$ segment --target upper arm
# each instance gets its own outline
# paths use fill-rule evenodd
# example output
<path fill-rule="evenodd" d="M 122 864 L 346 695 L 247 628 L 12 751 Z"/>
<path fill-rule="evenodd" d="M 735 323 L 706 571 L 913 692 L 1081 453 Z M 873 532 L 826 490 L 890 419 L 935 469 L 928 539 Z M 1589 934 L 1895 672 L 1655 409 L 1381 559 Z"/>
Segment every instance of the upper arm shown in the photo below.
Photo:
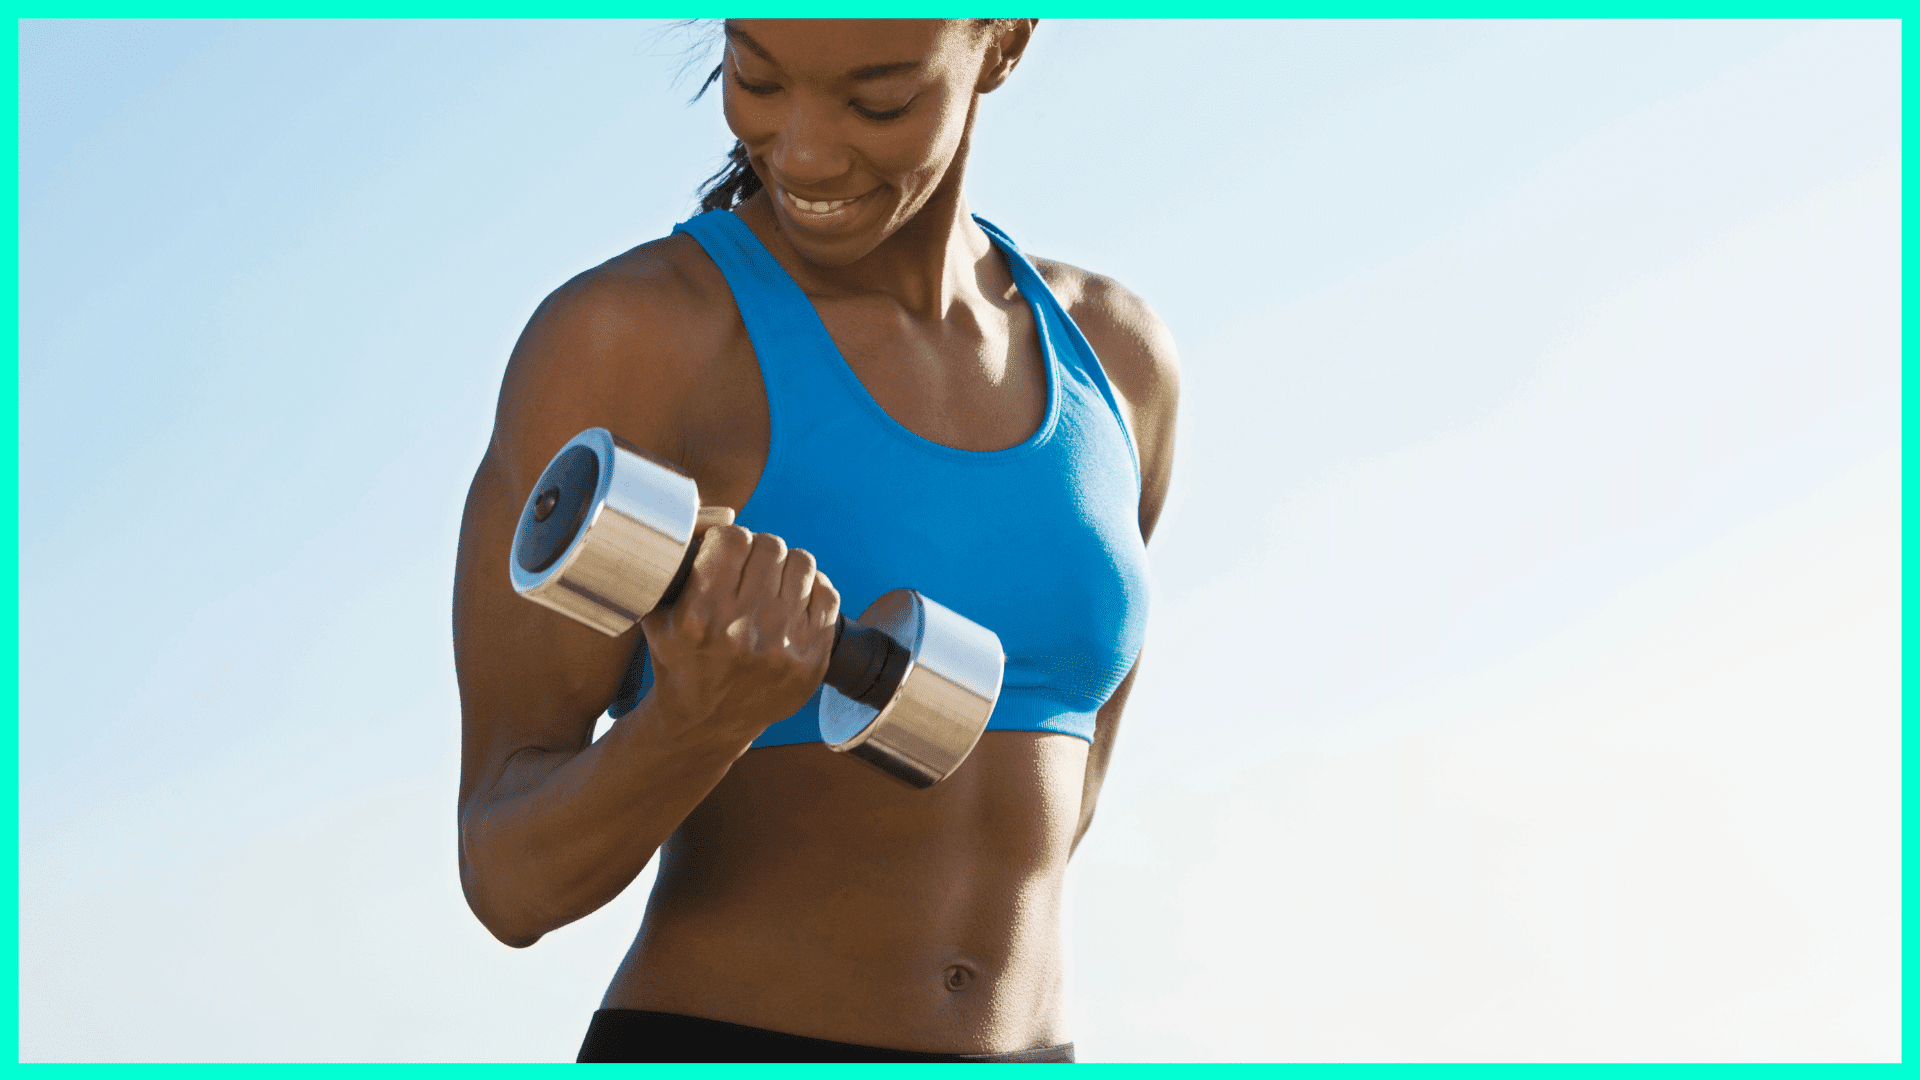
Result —
<path fill-rule="evenodd" d="M 613 639 L 516 595 L 507 568 L 513 532 L 526 497 L 553 454 L 580 430 L 598 425 L 671 460 L 679 449 L 675 407 L 690 385 L 684 359 L 699 343 L 688 341 L 685 297 L 676 295 L 671 274 L 610 273 L 604 267 L 570 281 L 539 306 L 515 347 L 502 383 L 492 436 L 471 484 L 462 520 L 453 597 L 454 648 L 462 711 L 461 806 L 498 783 L 513 755 L 532 748 L 567 756 L 590 742 L 595 720 L 614 696 L 637 630 Z"/>
<path fill-rule="evenodd" d="M 1141 486 L 1139 522 L 1143 539 L 1150 539 L 1166 499 L 1171 482 L 1179 387 L 1178 353 L 1170 332 L 1145 301 L 1112 279 L 1044 259 L 1034 262 L 1095 351 L 1133 435 L 1139 459 Z"/>

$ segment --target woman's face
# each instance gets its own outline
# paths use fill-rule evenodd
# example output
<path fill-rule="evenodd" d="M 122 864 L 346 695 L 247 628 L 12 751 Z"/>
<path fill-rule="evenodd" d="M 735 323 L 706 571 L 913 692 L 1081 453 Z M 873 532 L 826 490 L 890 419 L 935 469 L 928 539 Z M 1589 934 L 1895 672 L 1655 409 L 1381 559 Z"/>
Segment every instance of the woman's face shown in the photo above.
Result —
<path fill-rule="evenodd" d="M 868 254 L 923 207 L 947 177 L 964 138 L 973 97 L 1001 80 L 1000 37 L 967 20 L 729 20 L 723 73 L 725 117 L 765 185 L 782 232 L 805 259 L 820 266 L 844 266 Z"/>

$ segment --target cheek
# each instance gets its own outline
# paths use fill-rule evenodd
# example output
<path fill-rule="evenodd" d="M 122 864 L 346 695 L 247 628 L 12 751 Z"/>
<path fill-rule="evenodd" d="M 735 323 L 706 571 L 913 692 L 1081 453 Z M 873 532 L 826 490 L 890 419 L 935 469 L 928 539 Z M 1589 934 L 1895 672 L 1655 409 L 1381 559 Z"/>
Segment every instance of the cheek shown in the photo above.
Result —
<path fill-rule="evenodd" d="M 916 125 L 891 131 L 884 150 L 890 171 L 906 180 L 911 187 L 932 187 L 944 175 L 956 154 L 965 131 L 966 112 L 964 104 L 949 98 L 924 112 Z"/>
<path fill-rule="evenodd" d="M 753 95 L 732 85 L 730 77 L 724 80 L 725 85 L 722 96 L 722 112 L 724 121 L 735 137 L 751 146 L 757 147 L 778 136 L 792 120 L 792 111 L 786 95 L 767 97 Z"/>
<path fill-rule="evenodd" d="M 724 89 L 722 97 L 723 119 L 736 138 L 750 142 L 762 134 L 765 124 L 763 119 L 756 114 L 762 111 L 755 108 L 757 102 L 749 95 L 728 86 Z"/>

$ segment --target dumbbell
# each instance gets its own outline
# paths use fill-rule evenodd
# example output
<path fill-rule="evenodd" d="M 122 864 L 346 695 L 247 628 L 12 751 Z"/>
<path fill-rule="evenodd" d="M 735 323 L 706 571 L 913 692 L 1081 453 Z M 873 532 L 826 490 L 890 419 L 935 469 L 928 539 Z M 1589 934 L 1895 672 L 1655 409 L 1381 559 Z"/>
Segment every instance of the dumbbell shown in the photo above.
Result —
<path fill-rule="evenodd" d="M 652 609 L 673 603 L 687 580 L 699 543 L 696 527 L 731 520 L 725 508 L 700 508 L 696 482 L 676 467 L 596 426 L 578 434 L 557 453 L 533 487 L 517 524 L 509 560 L 512 583 L 518 594 L 613 637 L 623 634 Z M 851 754 L 916 787 L 927 788 L 958 769 L 983 732 L 1001 687 L 1005 656 L 997 635 L 909 588 L 879 596 L 856 620 L 839 619 L 818 713 L 822 740 L 834 751 Z"/>

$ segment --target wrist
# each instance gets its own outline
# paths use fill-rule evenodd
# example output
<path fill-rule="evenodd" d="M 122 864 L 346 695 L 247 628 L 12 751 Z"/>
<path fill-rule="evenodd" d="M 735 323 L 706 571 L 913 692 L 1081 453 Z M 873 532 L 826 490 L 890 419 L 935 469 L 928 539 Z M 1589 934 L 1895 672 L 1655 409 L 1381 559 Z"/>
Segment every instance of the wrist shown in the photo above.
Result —
<path fill-rule="evenodd" d="M 700 772 L 716 769 L 722 773 L 749 748 L 757 732 L 737 732 L 713 709 L 687 700 L 656 682 L 628 714 L 616 721 L 609 734 L 624 727 L 623 736 L 651 745 L 663 757 L 668 768 Z"/>

